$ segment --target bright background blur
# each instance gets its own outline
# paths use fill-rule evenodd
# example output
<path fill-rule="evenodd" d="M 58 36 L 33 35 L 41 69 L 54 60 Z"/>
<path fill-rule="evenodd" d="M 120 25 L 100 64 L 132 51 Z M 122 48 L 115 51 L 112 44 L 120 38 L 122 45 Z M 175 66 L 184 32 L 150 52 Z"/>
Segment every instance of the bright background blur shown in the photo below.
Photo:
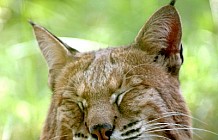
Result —
<path fill-rule="evenodd" d="M 38 140 L 40 131 L 48 109 L 51 93 L 47 85 L 47 66 L 39 50 L 34 38 L 31 27 L 27 21 L 30 19 L 39 24 L 44 26 L 58 36 L 72 37 L 90 40 L 99 42 L 113 46 L 125 45 L 131 43 L 141 27 L 152 13 L 170 1 L 168 0 L 0 0 L 0 137 L 3 140 Z M 182 68 L 180 77 L 183 94 L 189 106 L 193 116 L 203 122 L 193 121 L 194 127 L 209 130 L 218 133 L 218 36 L 218 0 L 177 0 L 176 7 L 180 13 L 183 25 L 183 42 L 185 62 Z M 218 140 L 218 136 L 204 131 L 194 130 L 196 140 Z"/>

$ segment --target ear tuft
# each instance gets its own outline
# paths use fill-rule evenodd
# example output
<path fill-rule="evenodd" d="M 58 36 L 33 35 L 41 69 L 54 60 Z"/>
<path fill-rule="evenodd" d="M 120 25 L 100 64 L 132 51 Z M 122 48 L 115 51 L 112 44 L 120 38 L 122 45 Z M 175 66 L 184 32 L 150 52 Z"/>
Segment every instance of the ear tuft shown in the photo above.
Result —
<path fill-rule="evenodd" d="M 171 0 L 170 5 L 174 6 L 176 1 L 177 0 Z"/>
<path fill-rule="evenodd" d="M 29 24 L 33 26 L 37 25 L 31 20 L 28 20 Z"/>

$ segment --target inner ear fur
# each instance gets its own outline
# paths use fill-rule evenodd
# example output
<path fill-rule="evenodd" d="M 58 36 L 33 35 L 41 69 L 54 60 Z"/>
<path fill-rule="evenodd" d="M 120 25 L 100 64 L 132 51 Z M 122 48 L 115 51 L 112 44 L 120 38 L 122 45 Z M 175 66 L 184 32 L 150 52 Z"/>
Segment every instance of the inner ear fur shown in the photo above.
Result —
<path fill-rule="evenodd" d="M 181 41 L 182 31 L 180 18 L 178 13 L 174 6 L 170 5 L 168 5 L 163 7 L 153 14 L 143 27 L 142 27 L 135 40 L 135 45 L 142 50 L 147 52 L 147 54 L 155 56 L 154 59 L 155 62 L 165 66 L 168 71 L 169 72 L 174 75 L 178 75 L 179 70 L 183 60 L 182 59 L 182 53 Z"/>

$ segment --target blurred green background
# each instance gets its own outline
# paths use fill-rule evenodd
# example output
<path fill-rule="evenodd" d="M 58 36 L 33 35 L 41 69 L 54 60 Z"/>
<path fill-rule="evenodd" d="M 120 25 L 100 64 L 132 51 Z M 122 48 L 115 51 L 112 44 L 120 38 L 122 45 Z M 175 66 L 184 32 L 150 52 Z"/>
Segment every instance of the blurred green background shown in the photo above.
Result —
<path fill-rule="evenodd" d="M 141 27 L 152 13 L 165 4 L 169 3 L 169 0 L 0 0 L 0 138 L 3 140 L 15 140 L 19 139 L 26 140 L 35 140 L 39 138 L 40 131 L 47 112 L 51 93 L 47 85 L 47 66 L 38 48 L 30 26 L 27 21 L 30 19 L 37 23 L 42 25 L 58 36 L 73 37 L 95 41 L 114 46 L 124 45 L 133 42 L 134 38 Z M 209 130 L 218 133 L 218 36 L 218 0 L 177 0 L 176 7 L 180 13 L 183 25 L 183 42 L 185 62 L 182 68 L 180 77 L 183 94 L 187 102 L 194 117 L 204 122 L 193 121 L 193 127 Z M 196 140 L 218 140 L 218 136 L 204 131 L 194 130 Z"/>

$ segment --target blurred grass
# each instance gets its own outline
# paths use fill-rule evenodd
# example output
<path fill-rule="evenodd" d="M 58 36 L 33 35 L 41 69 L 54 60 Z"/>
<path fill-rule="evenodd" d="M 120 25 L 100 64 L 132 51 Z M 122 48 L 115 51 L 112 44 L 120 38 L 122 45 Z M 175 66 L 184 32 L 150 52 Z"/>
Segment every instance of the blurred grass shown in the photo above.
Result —
<path fill-rule="evenodd" d="M 47 67 L 39 51 L 33 35 L 32 30 L 27 21 L 30 19 L 44 26 L 58 36 L 75 37 L 99 42 L 111 45 L 111 46 L 131 43 L 141 27 L 149 16 L 157 9 L 170 1 L 164 0 L 143 1 L 141 0 L 121 0 L 117 1 L 105 0 L 64 0 L 60 1 L 56 0 L 0 0 L 0 137 L 3 140 L 13 140 L 17 139 L 28 140 L 38 139 L 42 125 L 46 115 L 51 93 L 47 86 Z M 217 108 L 218 104 L 218 60 L 218 17 L 217 13 L 218 5 L 216 0 L 206 0 L 202 1 L 196 0 L 178 0 L 176 6 L 180 13 L 183 23 L 183 42 L 185 62 L 182 68 L 180 77 L 182 86 L 182 90 L 191 110 L 193 117 L 197 118 L 206 123 L 206 125 L 197 121 L 193 121 L 194 127 L 205 129 L 218 133 L 217 126 L 218 128 L 218 112 Z M 194 131 L 197 135 L 194 139 L 218 140 L 218 136 L 206 132 L 198 131 Z"/>

